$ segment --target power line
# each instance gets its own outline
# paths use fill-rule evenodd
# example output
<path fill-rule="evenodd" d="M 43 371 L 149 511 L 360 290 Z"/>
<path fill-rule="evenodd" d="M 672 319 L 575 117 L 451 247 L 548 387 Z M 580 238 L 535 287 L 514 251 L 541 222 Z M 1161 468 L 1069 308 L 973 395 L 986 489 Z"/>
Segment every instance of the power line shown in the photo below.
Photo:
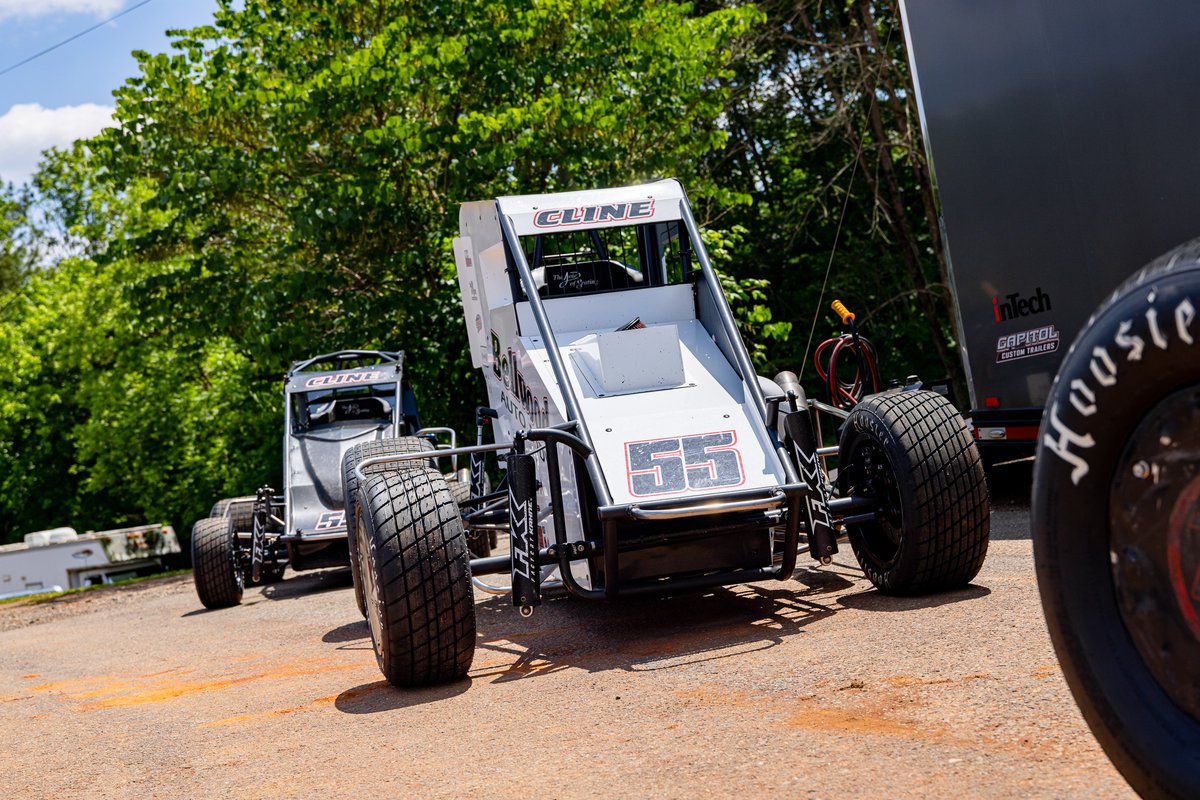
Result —
<path fill-rule="evenodd" d="M 0 71 L 0 77 L 49 53 L 115 20 L 152 2 L 152 0 L 142 0 L 136 4 L 82 31 Z"/>

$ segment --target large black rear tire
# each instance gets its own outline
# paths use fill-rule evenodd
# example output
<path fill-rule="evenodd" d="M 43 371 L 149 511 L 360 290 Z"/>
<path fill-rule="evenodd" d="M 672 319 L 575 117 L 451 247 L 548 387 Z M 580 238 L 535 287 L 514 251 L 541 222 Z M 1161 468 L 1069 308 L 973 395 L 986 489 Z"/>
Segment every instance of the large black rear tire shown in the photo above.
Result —
<path fill-rule="evenodd" d="M 249 533 L 253 532 L 254 506 L 257 497 L 252 495 L 219 500 L 211 508 L 209 518 L 229 517 L 236 533 Z M 287 560 L 287 550 L 281 545 L 277 545 L 273 550 L 268 552 L 261 569 L 259 584 L 263 585 L 276 583 L 283 579 Z M 244 578 L 250 578 L 248 553 L 243 552 L 242 557 L 242 571 Z"/>
<path fill-rule="evenodd" d="M 421 452 L 431 451 L 435 448 L 429 440 L 412 437 L 378 440 L 357 444 L 350 448 L 343 457 L 342 466 L 343 505 L 347 530 L 347 540 L 355 602 L 360 613 L 365 618 L 367 614 L 361 579 L 361 560 L 357 542 L 356 529 L 357 516 L 356 505 L 358 479 L 354 469 L 361 461 L 380 456 L 400 455 Z M 410 462 L 383 464 L 367 468 L 366 474 L 380 474 L 384 472 L 426 467 L 428 462 L 415 460 Z"/>
<path fill-rule="evenodd" d="M 881 507 L 876 519 L 848 525 L 850 543 L 865 574 L 881 592 L 903 595 L 922 594 L 965 586 L 978 574 L 986 556 L 990 524 L 987 487 L 979 453 L 962 417 L 943 396 L 930 391 L 899 391 L 868 397 L 853 408 L 842 432 L 839 448 L 839 487 L 841 495 L 875 496 Z"/>
<path fill-rule="evenodd" d="M 200 601 L 206 608 L 215 609 L 233 606 L 240 603 L 244 586 L 241 566 L 238 555 L 233 525 L 227 517 L 204 519 L 197 521 L 193 528 L 191 542 L 194 581 Z"/>
<path fill-rule="evenodd" d="M 459 511 L 441 474 L 431 469 L 417 469 L 369 476 L 358 488 L 356 533 L 362 560 L 362 581 L 367 607 L 367 617 L 378 664 L 388 682 L 401 687 L 411 687 L 455 680 L 467 674 L 473 660 L 476 632 L 476 621 L 468 549 Z"/>
<path fill-rule="evenodd" d="M 248 532 L 252 531 L 255 495 L 221 499 L 213 505 L 209 515 L 210 518 L 217 518 L 229 516 L 233 523 L 235 531 L 242 532 Z"/>
<path fill-rule="evenodd" d="M 1200 238 L 1162 257 L 1131 278 L 1096 312 L 1065 357 L 1048 399 L 1035 466 L 1032 505 L 1034 555 L 1047 625 L 1067 681 L 1084 716 L 1103 749 L 1132 787 L 1145 798 L 1200 798 L 1200 344 Z"/>

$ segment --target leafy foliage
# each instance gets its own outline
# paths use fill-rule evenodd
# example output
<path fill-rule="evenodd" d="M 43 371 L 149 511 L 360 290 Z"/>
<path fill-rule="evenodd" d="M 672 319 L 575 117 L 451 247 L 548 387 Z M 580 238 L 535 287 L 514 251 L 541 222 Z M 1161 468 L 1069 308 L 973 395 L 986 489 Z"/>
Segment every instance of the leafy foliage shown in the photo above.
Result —
<path fill-rule="evenodd" d="M 702 161 L 728 138 L 719 123 L 740 41 L 761 16 L 752 6 L 696 14 L 688 5 L 607 0 L 527 0 L 501 3 L 302 0 L 224 0 L 211 26 L 177 33 L 173 54 L 137 54 L 142 72 L 117 91 L 116 125 L 70 153 L 50 158 L 37 182 L 73 255 L 35 278 L 7 314 L 0 340 L 0 481 L 0 538 L 64 521 L 91 527 L 145 516 L 188 523 L 218 497 L 244 493 L 263 483 L 278 483 L 281 430 L 280 376 L 293 360 L 339 348 L 404 348 L 425 418 L 462 426 L 481 389 L 469 366 L 449 247 L 458 202 L 501 194 L 616 184 L 664 174 L 679 175 L 696 195 L 720 201 L 726 196 L 703 177 Z"/>
<path fill-rule="evenodd" d="M 52 524 L 99 527 L 149 519 L 187 526 L 215 500 L 280 482 L 283 374 L 292 361 L 343 348 L 404 349 L 426 421 L 468 429 L 483 386 L 469 366 L 450 248 L 459 202 L 505 194 L 587 188 L 673 175 L 683 180 L 705 226 L 706 242 L 759 370 L 803 369 L 815 341 L 835 329 L 826 304 L 836 296 L 850 304 L 880 351 L 884 375 L 959 376 L 941 244 L 894 0 L 641 3 L 630 0 L 367 0 L 223 0 L 210 26 L 176 32 L 170 54 L 137 53 L 141 73 L 116 91 L 115 126 L 67 152 L 48 153 L 31 188 L 0 190 L 0 541 Z"/>
<path fill-rule="evenodd" d="M 856 0 L 849 2 L 762 0 L 768 22 L 753 31 L 752 57 L 738 62 L 726 117 L 731 144 L 709 160 L 713 180 L 734 192 L 753 196 L 753 203 L 732 206 L 721 224 L 741 226 L 752 232 L 733 255 L 741 273 L 770 281 L 769 304 L 779 318 L 803 322 L 791 338 L 768 342 L 767 353 L 772 366 L 812 377 L 811 353 L 821 339 L 838 332 L 828 304 L 838 297 L 857 312 L 860 327 L 879 349 L 883 376 L 951 377 L 965 402 L 965 386 L 953 333 L 954 319 L 929 169 L 924 156 L 896 0 Z"/>

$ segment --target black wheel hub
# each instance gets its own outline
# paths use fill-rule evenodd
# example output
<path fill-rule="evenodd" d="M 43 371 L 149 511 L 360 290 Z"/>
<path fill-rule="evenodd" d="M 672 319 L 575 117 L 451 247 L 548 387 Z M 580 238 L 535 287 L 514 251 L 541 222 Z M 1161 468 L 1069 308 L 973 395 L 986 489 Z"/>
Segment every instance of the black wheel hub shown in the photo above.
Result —
<path fill-rule="evenodd" d="M 1110 492 L 1110 553 L 1116 597 L 1122 620 L 1146 666 L 1173 702 L 1200 721 L 1200 388 L 1190 388 L 1169 396 L 1154 407 L 1133 433 L 1116 468 Z"/>
<path fill-rule="evenodd" d="M 894 562 L 899 553 L 901 542 L 902 521 L 900 497 L 894 472 L 882 448 L 874 440 L 862 439 L 852 451 L 850 461 L 851 477 L 849 493 L 876 498 L 879 502 L 876 520 L 859 524 L 861 539 L 871 557 L 884 567 Z"/>

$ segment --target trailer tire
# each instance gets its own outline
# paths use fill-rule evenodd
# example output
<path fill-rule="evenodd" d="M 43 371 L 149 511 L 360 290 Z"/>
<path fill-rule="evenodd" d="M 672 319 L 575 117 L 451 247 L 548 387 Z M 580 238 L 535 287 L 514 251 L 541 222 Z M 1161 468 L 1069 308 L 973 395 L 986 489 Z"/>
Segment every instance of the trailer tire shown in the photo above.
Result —
<path fill-rule="evenodd" d="M 372 641 L 378 664 L 388 682 L 401 687 L 413 687 L 454 680 L 465 676 L 473 660 L 476 632 L 474 601 L 467 544 L 459 512 L 442 475 L 431 469 L 415 469 L 371 476 L 358 487 L 356 528 L 362 560 L 362 577 Z"/>
<path fill-rule="evenodd" d="M 365 618 L 367 613 L 360 576 L 361 564 L 355 528 L 357 517 L 355 506 L 358 480 L 355 470 L 358 463 L 369 458 L 431 451 L 435 448 L 429 440 L 415 437 L 392 438 L 360 443 L 350 448 L 343 457 L 342 466 L 343 507 L 345 511 L 345 522 L 347 530 L 347 542 L 355 602 L 360 614 Z M 367 469 L 367 474 L 376 474 L 389 470 L 397 470 L 411 468 L 402 463 L 378 465 Z M 425 466 L 426 462 L 409 462 L 414 466 Z"/>
<path fill-rule="evenodd" d="M 192 530 L 191 545 L 194 583 L 201 603 L 208 609 L 224 608 L 239 604 L 243 594 L 244 584 L 233 525 L 227 517 L 202 519 L 196 522 Z"/>
<path fill-rule="evenodd" d="M 1097 311 L 1066 354 L 1048 398 L 1035 465 L 1031 512 L 1036 570 L 1047 625 L 1067 682 L 1094 735 L 1121 774 L 1143 798 L 1200 797 L 1200 628 L 1200 374 L 1200 325 L 1194 324 L 1200 304 L 1200 238 L 1166 254 L 1126 281 Z"/>
<path fill-rule="evenodd" d="M 848 524 L 850 544 L 865 574 L 880 592 L 901 595 L 921 594 L 962 587 L 978 574 L 987 553 L 989 530 L 988 494 L 981 459 L 967 426 L 954 407 L 942 395 L 927 391 L 898 391 L 868 397 L 853 408 L 842 432 L 839 447 L 839 487 L 841 495 L 874 495 L 882 503 L 877 519 Z"/>

